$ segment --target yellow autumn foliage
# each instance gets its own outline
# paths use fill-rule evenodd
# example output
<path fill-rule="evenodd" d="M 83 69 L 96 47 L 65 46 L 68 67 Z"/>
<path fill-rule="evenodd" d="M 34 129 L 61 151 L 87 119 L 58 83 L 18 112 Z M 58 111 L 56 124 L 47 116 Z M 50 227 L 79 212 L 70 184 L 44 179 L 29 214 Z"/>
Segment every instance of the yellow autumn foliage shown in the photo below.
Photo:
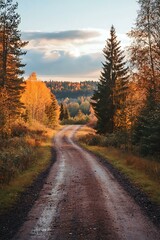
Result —
<path fill-rule="evenodd" d="M 45 83 L 37 79 L 36 74 L 37 73 L 32 73 L 30 77 L 26 80 L 26 85 L 24 93 L 22 95 L 21 101 L 23 102 L 26 108 L 27 114 L 29 119 L 35 119 L 39 121 L 40 122 L 45 123 L 46 119 L 46 114 L 45 112 L 46 106 L 50 105 L 52 101 L 51 97 L 51 93 L 49 88 L 47 88 Z"/>

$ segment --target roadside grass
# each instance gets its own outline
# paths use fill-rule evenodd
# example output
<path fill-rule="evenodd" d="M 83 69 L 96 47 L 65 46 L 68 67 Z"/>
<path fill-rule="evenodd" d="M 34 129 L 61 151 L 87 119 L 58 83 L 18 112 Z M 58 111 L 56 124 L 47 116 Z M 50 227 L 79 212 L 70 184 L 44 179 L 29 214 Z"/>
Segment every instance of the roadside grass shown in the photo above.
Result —
<path fill-rule="evenodd" d="M 58 130 L 58 128 L 55 130 L 50 129 L 34 121 L 29 127 L 29 129 L 25 135 L 26 136 L 20 136 L 15 138 L 17 142 L 15 145 L 14 137 L 12 142 L 10 139 L 9 144 L 11 145 L 6 145 L 3 149 L 3 153 L 8 152 L 7 158 L 8 156 L 11 159 L 6 158 L 5 160 L 9 162 L 11 170 L 7 166 L 3 175 L 1 175 L 0 184 L 0 214 L 7 212 L 14 204 L 17 200 L 19 196 L 26 188 L 30 186 L 40 173 L 46 170 L 49 165 L 51 161 L 51 149 L 52 139 L 55 134 Z M 17 161 L 21 161 L 22 163 L 15 165 L 11 162 L 15 162 L 15 159 L 19 159 Z M 8 174 L 13 174 L 8 179 Z M 22 153 L 20 155 L 20 148 Z M 27 153 L 26 152 L 27 149 L 29 149 Z M 4 167 L 2 169 L 4 172 Z"/>
<path fill-rule="evenodd" d="M 126 176 L 128 177 L 130 181 L 140 189 L 147 194 L 151 201 L 156 202 L 154 203 L 160 204 L 160 163 L 152 159 L 148 159 L 133 155 L 132 153 L 122 151 L 122 150 L 111 147 L 107 147 L 98 145 L 99 144 L 90 145 L 89 140 L 88 142 L 87 136 L 92 134 L 93 135 L 91 136 L 97 135 L 96 134 L 94 130 L 88 127 L 84 126 L 79 131 L 76 136 L 81 146 L 101 157 L 105 159 Z M 92 138 L 92 142 L 93 140 L 93 136 Z"/>

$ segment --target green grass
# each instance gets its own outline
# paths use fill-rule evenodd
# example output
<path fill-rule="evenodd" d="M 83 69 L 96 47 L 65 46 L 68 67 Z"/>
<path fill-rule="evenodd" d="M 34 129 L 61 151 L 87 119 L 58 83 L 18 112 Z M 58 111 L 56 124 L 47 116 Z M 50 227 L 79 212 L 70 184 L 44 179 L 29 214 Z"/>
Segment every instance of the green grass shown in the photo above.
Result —
<path fill-rule="evenodd" d="M 151 200 L 152 201 L 158 204 L 160 204 L 160 163 L 155 161 L 143 158 L 136 156 L 131 153 L 121 151 L 121 150 L 109 147 L 97 146 L 91 146 L 85 143 L 80 142 L 81 146 L 91 151 L 109 162 L 116 168 L 129 178 L 131 182 L 139 188 L 148 195 L 148 196 Z M 85 138 L 85 134 L 92 132 L 93 135 L 94 130 L 86 127 L 81 129 L 77 135 L 77 138 L 81 138 L 81 137 Z"/>
<path fill-rule="evenodd" d="M 0 187 L 0 214 L 2 214 L 8 211 L 15 203 L 20 195 L 27 187 L 31 185 L 41 172 L 45 171 L 49 165 L 51 160 L 51 140 L 53 136 L 54 136 L 58 129 L 54 130 L 44 128 L 43 130 L 45 129 L 45 137 L 43 132 L 43 136 L 32 136 L 27 136 L 26 140 L 29 141 L 30 146 L 31 145 L 35 145 L 35 141 L 33 141 L 35 137 L 39 137 L 38 145 L 33 147 L 34 152 L 33 157 L 34 155 L 34 160 L 30 166 L 25 170 L 19 172 L 16 176 L 11 179 L 9 183 L 1 184 Z"/>

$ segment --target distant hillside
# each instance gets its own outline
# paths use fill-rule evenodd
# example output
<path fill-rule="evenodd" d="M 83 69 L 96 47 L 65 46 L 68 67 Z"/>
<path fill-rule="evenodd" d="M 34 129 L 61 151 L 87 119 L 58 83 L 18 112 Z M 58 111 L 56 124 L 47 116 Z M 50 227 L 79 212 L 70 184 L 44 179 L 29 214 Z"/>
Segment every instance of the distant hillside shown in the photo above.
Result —
<path fill-rule="evenodd" d="M 92 95 L 94 90 L 95 90 L 97 86 L 97 82 L 93 81 L 75 82 L 70 82 L 52 81 L 48 81 L 50 82 L 45 82 L 47 86 L 48 87 L 50 88 L 52 92 L 56 97 L 58 99 L 64 99 L 68 97 L 69 98 L 74 98 L 74 99 L 82 96 L 87 97 Z"/>

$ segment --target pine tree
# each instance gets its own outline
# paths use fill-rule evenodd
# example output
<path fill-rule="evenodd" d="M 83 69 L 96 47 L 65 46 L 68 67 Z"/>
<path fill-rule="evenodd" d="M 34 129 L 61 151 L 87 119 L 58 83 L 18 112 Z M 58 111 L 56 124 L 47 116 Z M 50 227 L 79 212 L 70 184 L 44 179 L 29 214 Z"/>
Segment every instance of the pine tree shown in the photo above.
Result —
<path fill-rule="evenodd" d="M 48 123 L 50 127 L 54 127 L 58 125 L 59 123 L 59 106 L 56 98 L 54 94 L 51 94 L 51 98 L 52 102 L 49 106 L 47 106 L 45 111 L 47 115 L 48 121 Z"/>
<path fill-rule="evenodd" d="M 60 115 L 59 118 L 61 122 L 64 118 L 64 107 L 63 103 L 61 103 L 60 108 Z"/>
<path fill-rule="evenodd" d="M 10 103 L 8 107 L 10 111 L 10 115 L 14 116 L 20 112 L 23 105 L 20 100 L 21 94 L 23 92 L 24 88 L 23 78 L 20 76 L 25 72 L 21 69 L 25 66 L 21 61 L 21 56 L 26 53 L 20 49 L 28 43 L 22 41 L 20 31 L 18 30 L 18 26 L 20 22 L 20 16 L 16 12 L 18 5 L 17 3 L 13 4 L 13 0 L 0 1 L 0 89 L 5 88 L 9 97 Z"/>
<path fill-rule="evenodd" d="M 70 118 L 70 116 L 68 108 L 62 103 L 61 102 L 60 109 L 60 114 L 59 118 L 62 122 L 62 120 L 66 120 Z"/>
<path fill-rule="evenodd" d="M 110 38 L 106 41 L 106 45 L 103 51 L 105 59 L 105 62 L 103 63 L 103 67 L 98 85 L 98 89 L 94 91 L 94 95 L 93 95 L 91 103 L 94 109 L 97 120 L 97 129 L 98 133 L 106 134 L 107 133 L 113 133 L 116 129 L 121 127 L 125 125 L 125 120 L 124 116 L 125 112 L 125 102 L 127 86 L 128 70 L 125 63 L 124 58 L 123 51 L 120 50 L 120 43 L 117 39 L 115 30 L 112 25 L 110 32 Z"/>

